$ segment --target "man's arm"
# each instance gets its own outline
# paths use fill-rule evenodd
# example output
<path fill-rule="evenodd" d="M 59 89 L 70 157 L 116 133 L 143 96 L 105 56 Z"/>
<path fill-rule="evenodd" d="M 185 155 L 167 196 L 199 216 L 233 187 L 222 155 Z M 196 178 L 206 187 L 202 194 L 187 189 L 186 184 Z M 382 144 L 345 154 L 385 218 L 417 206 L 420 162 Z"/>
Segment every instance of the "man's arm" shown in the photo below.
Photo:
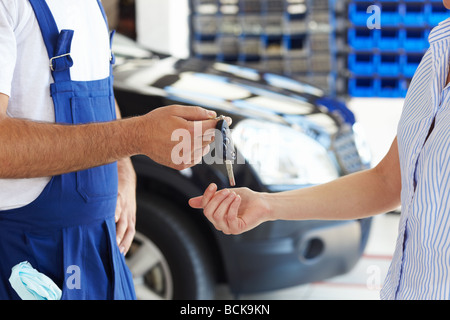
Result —
<path fill-rule="evenodd" d="M 217 120 L 207 120 L 215 117 L 215 113 L 199 107 L 171 106 L 158 108 L 142 116 L 102 123 L 97 123 L 78 125 L 70 125 L 38 122 L 22 119 L 11 118 L 6 113 L 9 97 L 0 93 L 0 178 L 27 178 L 56 175 L 84 169 L 109 163 L 138 154 L 143 154 L 148 156 L 158 163 L 177 169 L 183 169 L 191 166 L 202 159 L 194 159 L 194 155 L 199 155 L 198 150 L 191 149 L 191 163 L 176 165 L 171 161 L 171 151 L 178 142 L 170 140 L 174 129 L 184 129 L 194 135 L 194 121 L 202 121 L 202 130 L 199 134 L 203 135 L 205 131 L 214 129 Z M 205 152 L 210 142 L 200 138 L 202 142 L 201 147 Z"/>
<path fill-rule="evenodd" d="M 281 220 L 337 220 L 362 218 L 389 211 L 398 207 L 400 203 L 401 179 L 397 143 L 397 139 L 395 139 L 387 155 L 375 168 L 348 175 L 328 183 L 313 187 L 278 193 L 257 193 L 247 188 L 225 189 L 216 192 L 217 188 L 215 185 L 210 185 L 202 196 L 190 199 L 189 204 L 195 208 L 203 208 L 205 216 L 212 222 L 217 229 L 229 234 L 238 234 L 249 230 L 266 221 Z"/>

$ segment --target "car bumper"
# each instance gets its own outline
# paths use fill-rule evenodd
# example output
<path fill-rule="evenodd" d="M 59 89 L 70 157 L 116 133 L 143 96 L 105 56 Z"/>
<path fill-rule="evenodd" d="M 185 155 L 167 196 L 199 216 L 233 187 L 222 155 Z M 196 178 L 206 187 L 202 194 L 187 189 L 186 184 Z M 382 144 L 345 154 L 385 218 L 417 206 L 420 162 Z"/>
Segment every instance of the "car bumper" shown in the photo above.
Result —
<path fill-rule="evenodd" d="M 322 280 L 327 278 L 345 273 L 352 269 L 360 258 L 365 245 L 364 241 L 367 237 L 369 226 L 359 221 L 276 221 L 264 224 L 246 234 L 234 237 L 232 246 L 228 246 L 227 250 L 234 250 L 232 255 L 230 251 L 226 256 L 233 256 L 235 261 L 225 261 L 231 293 L 238 294 L 253 293 L 274 290 Z"/>

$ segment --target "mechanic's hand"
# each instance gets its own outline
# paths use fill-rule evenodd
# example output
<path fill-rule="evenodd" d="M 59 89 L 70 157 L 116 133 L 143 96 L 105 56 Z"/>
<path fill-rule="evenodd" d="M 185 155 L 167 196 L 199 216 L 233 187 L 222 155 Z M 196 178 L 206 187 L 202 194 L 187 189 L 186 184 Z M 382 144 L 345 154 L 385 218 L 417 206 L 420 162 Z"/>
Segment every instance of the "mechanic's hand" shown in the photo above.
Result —
<path fill-rule="evenodd" d="M 135 234 L 136 212 L 136 175 L 129 157 L 118 161 L 118 173 L 119 177 L 118 182 L 118 196 L 115 214 L 117 243 L 121 253 L 125 255 L 131 246 Z"/>
<path fill-rule="evenodd" d="M 263 194 L 255 192 L 247 188 L 225 189 L 218 191 L 216 184 L 211 184 L 205 191 L 203 196 L 196 197 L 189 200 L 189 205 L 194 208 L 198 209 L 203 208 L 204 214 L 217 230 L 219 230 L 226 234 L 239 234 L 252 229 L 262 223 L 269 220 L 267 214 L 269 211 L 268 203 L 264 200 Z"/>
<path fill-rule="evenodd" d="M 149 130 L 149 140 L 144 153 L 153 160 L 161 164 L 175 169 L 180 170 L 193 166 L 201 161 L 203 156 L 209 152 L 210 148 L 210 144 L 214 139 L 214 130 L 217 123 L 215 112 L 199 107 L 176 105 L 161 107 L 154 110 L 145 115 Z M 231 123 L 231 119 L 227 117 L 227 122 Z"/>

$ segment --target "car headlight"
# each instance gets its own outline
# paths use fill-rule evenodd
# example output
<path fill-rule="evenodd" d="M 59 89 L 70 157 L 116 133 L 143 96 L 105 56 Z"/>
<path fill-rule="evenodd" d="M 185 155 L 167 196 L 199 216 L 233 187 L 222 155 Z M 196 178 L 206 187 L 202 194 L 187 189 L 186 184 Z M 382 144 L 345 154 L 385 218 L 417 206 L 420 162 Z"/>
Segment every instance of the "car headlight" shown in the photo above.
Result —
<path fill-rule="evenodd" d="M 287 126 L 252 119 L 242 121 L 237 124 L 232 131 L 232 137 L 235 144 L 238 149 L 259 175 L 263 183 L 267 185 L 298 185 L 319 184 L 335 179 L 339 176 L 336 166 L 331 159 L 326 149 L 320 144 L 308 136 Z"/>

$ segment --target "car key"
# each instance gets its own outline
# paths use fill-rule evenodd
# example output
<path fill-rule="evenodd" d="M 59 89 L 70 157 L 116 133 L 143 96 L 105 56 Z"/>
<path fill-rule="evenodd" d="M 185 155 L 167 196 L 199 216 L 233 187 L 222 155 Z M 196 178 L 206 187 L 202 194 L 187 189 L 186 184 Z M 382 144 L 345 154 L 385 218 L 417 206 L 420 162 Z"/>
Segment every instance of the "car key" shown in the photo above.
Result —
<path fill-rule="evenodd" d="M 216 125 L 218 132 L 215 139 L 216 154 L 222 155 L 222 157 L 225 162 L 226 167 L 229 180 L 230 186 L 235 186 L 235 181 L 233 169 L 233 163 L 236 158 L 236 153 L 235 149 L 234 144 L 231 137 L 231 132 L 227 123 L 224 116 L 220 116 L 215 119 L 219 120 Z"/>

